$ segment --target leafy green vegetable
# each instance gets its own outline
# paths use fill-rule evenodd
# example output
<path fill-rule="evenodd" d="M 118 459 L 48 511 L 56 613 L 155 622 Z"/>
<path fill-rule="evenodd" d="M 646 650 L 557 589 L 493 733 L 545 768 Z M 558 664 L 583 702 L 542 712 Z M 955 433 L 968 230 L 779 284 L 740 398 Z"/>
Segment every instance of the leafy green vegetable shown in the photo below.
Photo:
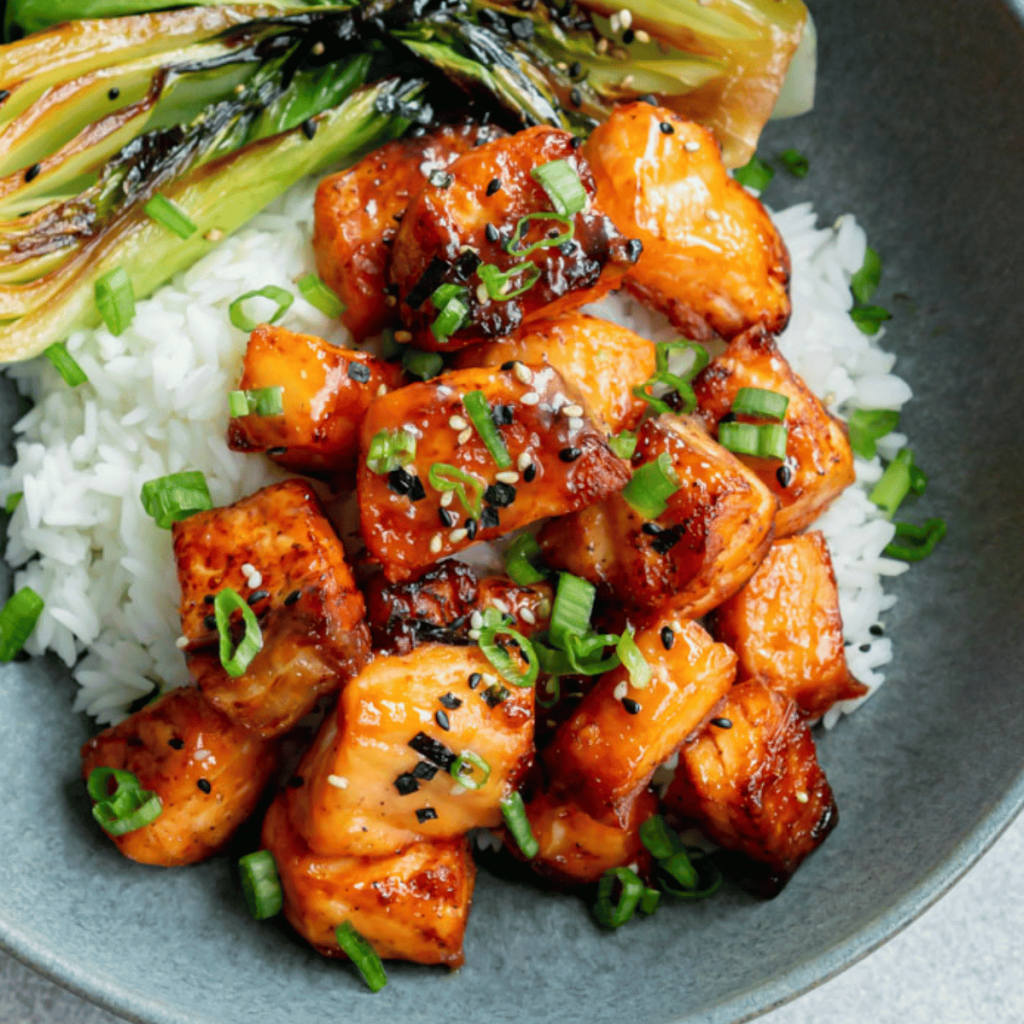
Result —
<path fill-rule="evenodd" d="M 857 306 L 850 310 L 850 318 L 864 334 L 871 335 L 877 334 L 883 322 L 892 319 L 892 314 L 884 308 L 879 306 L 870 305 L 866 306 Z"/>
<path fill-rule="evenodd" d="M 788 149 L 779 154 L 779 159 L 788 172 L 794 176 L 801 179 L 805 178 L 809 172 L 810 166 L 808 158 L 795 149 Z"/>
<path fill-rule="evenodd" d="M 865 304 L 869 303 L 872 296 L 879 285 L 882 266 L 879 254 L 874 249 L 867 247 L 862 267 L 852 277 L 850 287 L 853 294 L 858 303 Z"/>
<path fill-rule="evenodd" d="M 746 165 L 735 170 L 734 175 L 735 180 L 746 187 L 761 191 L 770 183 L 774 176 L 774 169 L 767 163 L 754 154 Z"/>

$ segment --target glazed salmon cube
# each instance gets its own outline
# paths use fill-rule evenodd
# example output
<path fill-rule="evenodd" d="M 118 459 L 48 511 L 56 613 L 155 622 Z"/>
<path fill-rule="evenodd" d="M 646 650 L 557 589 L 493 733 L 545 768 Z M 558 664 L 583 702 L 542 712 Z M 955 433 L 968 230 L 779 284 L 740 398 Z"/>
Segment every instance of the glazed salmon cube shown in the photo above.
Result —
<path fill-rule="evenodd" d="M 447 176 L 427 184 L 410 203 L 394 244 L 389 278 L 397 289 L 401 318 L 419 348 L 450 352 L 483 339 L 503 336 L 537 318 L 556 316 L 592 302 L 617 285 L 639 256 L 640 244 L 622 236 L 596 204 L 593 177 L 572 134 L 556 128 L 539 126 L 496 140 L 461 156 L 447 169 Z M 565 161 L 577 175 L 587 195 L 588 205 L 568 222 L 556 219 L 554 204 L 532 172 L 555 161 Z M 459 286 L 466 313 L 462 325 L 441 341 L 431 329 L 441 310 L 431 297 L 441 285 Z M 503 293 L 493 299 L 478 271 L 485 264 L 505 273 L 525 263 L 536 269 L 514 273 Z M 547 244 L 528 252 L 537 242 Z M 515 242 L 513 255 L 507 250 Z"/>
<path fill-rule="evenodd" d="M 504 575 L 479 577 L 467 564 L 453 560 L 445 560 L 415 580 L 389 585 L 382 576 L 374 577 L 365 589 L 367 600 L 367 618 L 375 649 L 402 654 L 425 642 L 469 644 L 474 612 L 482 613 L 492 607 L 512 617 L 514 628 L 527 636 L 546 628 L 551 606 L 552 588 L 545 583 L 522 587 Z"/>
<path fill-rule="evenodd" d="M 578 510 L 622 488 L 629 479 L 629 466 L 610 451 L 605 436 L 587 417 L 556 370 L 515 364 L 508 369 L 464 369 L 406 387 L 374 401 L 362 425 L 358 491 L 363 537 L 369 553 L 381 563 L 389 582 L 405 580 L 437 561 L 478 541 L 490 540 L 542 518 Z M 465 403 L 472 392 L 482 392 L 508 458 L 500 466 L 473 425 Z M 368 464 L 375 437 L 402 437 L 416 448 L 395 469 Z M 473 478 L 466 488 L 475 494 L 469 502 L 430 483 L 433 466 L 448 466 Z"/>
<path fill-rule="evenodd" d="M 165 866 L 176 866 L 198 862 L 218 852 L 255 809 L 262 792 L 276 766 L 276 750 L 271 743 L 237 725 L 212 706 L 195 688 L 177 688 L 87 742 L 81 749 L 83 779 L 87 780 L 94 769 L 104 767 L 125 770 L 135 775 L 143 789 L 157 793 L 163 806 L 158 818 L 137 830 L 111 838 L 123 855 L 141 863 Z"/>
<path fill-rule="evenodd" d="M 576 801 L 586 813 L 601 819 L 612 812 L 623 826 L 629 821 L 633 802 L 646 788 L 658 766 L 665 762 L 701 723 L 735 680 L 736 656 L 727 646 L 715 642 L 698 624 L 668 610 L 637 631 L 635 642 L 650 669 L 651 678 L 643 688 L 631 687 L 629 674 L 624 665 L 602 676 L 597 685 L 583 699 L 573 716 L 562 724 L 543 756 L 554 786 Z"/>
<path fill-rule="evenodd" d="M 407 960 L 423 964 L 444 964 L 454 968 L 464 963 L 462 945 L 474 888 L 475 866 L 464 838 L 412 844 L 398 854 L 382 857 L 326 857 L 312 853 L 289 821 L 283 798 L 279 796 L 268 810 L 263 826 L 261 845 L 274 855 L 283 893 L 283 915 L 306 941 L 326 956 L 344 956 L 337 943 L 336 928 L 348 921 L 382 958 Z"/>
<path fill-rule="evenodd" d="M 754 677 L 795 701 L 804 713 L 815 718 L 823 714 L 837 701 L 863 696 L 868 689 L 852 677 L 847 667 L 837 586 L 826 541 L 819 531 L 775 541 L 763 562 L 744 587 L 714 611 L 712 633 L 737 653 L 741 678 Z"/>
<path fill-rule="evenodd" d="M 592 132 L 584 149 L 596 180 L 599 202 L 621 232 L 642 242 L 644 251 L 626 278 L 627 287 L 645 303 L 661 310 L 688 338 L 705 341 L 717 335 L 729 339 L 758 323 L 775 333 L 784 329 L 790 314 L 788 252 L 763 205 L 727 174 L 716 138 L 705 128 L 666 109 L 639 102 L 617 106 L 606 121 Z"/>
<path fill-rule="evenodd" d="M 817 518 L 844 489 L 855 481 L 853 455 L 844 426 L 829 413 L 782 356 L 773 337 L 761 328 L 754 328 L 737 338 L 695 378 L 693 385 L 701 416 L 712 435 L 717 435 L 718 422 L 730 412 L 740 387 L 757 388 L 780 393 L 789 399 L 784 421 L 788 432 L 785 462 L 739 455 L 778 499 L 781 507 L 776 517 L 776 536 L 783 537 L 801 531 Z M 737 415 L 737 420 L 762 423 L 749 416 Z"/>
<path fill-rule="evenodd" d="M 633 388 L 646 382 L 656 370 L 655 344 L 626 328 L 582 313 L 569 313 L 557 318 L 534 321 L 510 337 L 471 347 L 459 353 L 455 366 L 499 366 L 514 359 L 532 365 L 551 365 L 565 380 L 574 382 L 590 415 L 611 433 L 635 429 L 648 407 L 645 401 L 633 394 Z"/>
<path fill-rule="evenodd" d="M 245 391 L 281 387 L 282 415 L 259 415 L 255 413 L 231 418 L 228 428 L 229 447 L 236 451 L 266 452 L 277 464 L 291 471 L 330 478 L 353 471 L 358 457 L 358 428 L 370 403 L 382 391 L 400 386 L 402 369 L 363 353 L 342 349 L 316 337 L 292 332 L 274 325 L 261 325 L 250 335 L 238 388 Z"/>
<path fill-rule="evenodd" d="M 627 822 L 620 824 L 612 813 L 601 820 L 591 817 L 575 803 L 548 792 L 540 793 L 525 804 L 526 813 L 539 850 L 529 863 L 538 873 L 563 884 L 580 885 L 597 882 L 606 871 L 616 867 L 637 864 L 643 870 L 648 866 L 649 856 L 644 848 L 639 835 L 640 826 L 658 811 L 658 798 L 648 789 L 638 795 L 629 808 Z M 511 851 L 518 856 L 518 846 L 509 836 L 505 842 Z"/>
<path fill-rule="evenodd" d="M 777 894 L 807 855 L 819 846 L 837 823 L 838 816 L 830 786 L 818 762 L 813 739 L 796 705 L 787 697 L 752 679 L 733 688 L 703 730 L 681 750 L 677 772 L 665 798 L 667 805 L 684 817 L 694 819 L 712 841 L 739 856 L 725 861 L 746 885 L 765 897 Z"/>
<path fill-rule="evenodd" d="M 740 588 L 761 562 L 771 541 L 776 499 L 749 468 L 711 439 L 696 418 L 664 415 L 643 423 L 632 461 L 634 470 L 667 452 L 679 482 L 679 489 L 668 499 L 666 511 L 654 519 L 646 519 L 619 494 L 577 513 L 547 523 L 537 537 L 550 564 L 588 579 L 625 606 L 650 612 L 668 604 L 694 619 L 701 616 Z"/>
<path fill-rule="evenodd" d="M 320 695 L 334 689 L 361 667 L 369 653 L 369 632 L 363 620 L 365 606 L 344 556 L 342 546 L 309 485 L 295 479 L 268 487 L 230 506 L 203 512 L 173 526 L 174 547 L 182 593 L 181 617 L 190 671 L 209 700 L 233 720 L 267 736 L 283 733 L 312 708 Z M 245 599 L 260 621 L 263 647 L 240 677 L 231 677 L 221 665 L 213 603 L 217 593 L 229 587 Z"/>
<path fill-rule="evenodd" d="M 462 153 L 505 134 L 500 128 L 467 123 L 457 126 L 445 126 L 418 137 L 409 136 L 377 148 L 353 167 L 324 179 L 318 188 L 314 205 L 314 230 L 313 245 L 320 277 L 338 296 L 346 308 L 340 319 L 357 342 L 372 336 L 397 321 L 397 303 L 389 293 L 388 274 L 392 246 L 409 203 L 427 183 L 431 175 L 439 175 Z"/>
<path fill-rule="evenodd" d="M 476 827 L 492 827 L 502 822 L 501 800 L 513 790 L 533 759 L 533 689 L 503 684 L 479 647 L 452 647 L 427 643 L 405 655 L 379 656 L 343 688 L 336 713 L 330 716 L 297 770 L 303 784 L 288 792 L 291 819 L 313 850 L 322 855 L 384 856 L 419 841 L 449 839 Z M 486 763 L 475 770 L 470 782 L 485 780 L 476 790 L 459 784 L 451 773 L 459 757 Z"/>

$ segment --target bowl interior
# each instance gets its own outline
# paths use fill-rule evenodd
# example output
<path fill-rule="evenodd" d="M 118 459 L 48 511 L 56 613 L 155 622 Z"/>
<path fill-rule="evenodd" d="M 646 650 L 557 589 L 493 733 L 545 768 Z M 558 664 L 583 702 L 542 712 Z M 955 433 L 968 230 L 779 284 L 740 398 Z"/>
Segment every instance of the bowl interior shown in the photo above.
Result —
<path fill-rule="evenodd" d="M 9 787 L 0 833 L 5 859 L 0 941 L 28 963 L 123 1015 L 148 1022 L 385 1021 L 645 1022 L 731 1022 L 765 1009 L 852 962 L 911 918 L 959 875 L 997 834 L 1023 800 L 1020 747 L 1024 715 L 1016 653 L 1024 647 L 1022 605 L 1024 476 L 1018 425 L 1024 400 L 1024 362 L 1005 352 L 1024 326 L 1024 246 L 1024 37 L 1021 6 L 975 0 L 817 1 L 812 4 L 821 39 L 818 107 L 802 120 L 770 125 L 762 150 L 770 155 L 793 145 L 811 157 L 811 174 L 804 182 L 777 176 L 765 198 L 776 207 L 811 198 L 825 221 L 852 209 L 885 261 L 878 302 L 895 312 L 887 341 L 917 395 L 903 423 L 932 482 L 918 513 L 946 517 L 950 533 L 936 554 L 895 583 L 902 600 L 886 620 L 898 653 L 881 694 L 818 744 L 841 810 L 841 826 L 778 899 L 764 904 L 731 888 L 709 903 L 664 909 L 654 918 L 611 935 L 598 934 L 582 904 L 481 874 L 466 943 L 468 964 L 456 974 L 395 964 L 385 993 L 370 997 L 347 971 L 307 951 L 281 924 L 255 925 L 247 917 L 226 858 L 187 870 L 160 871 L 123 861 L 92 825 L 76 756 L 89 724 L 69 711 L 74 686 L 55 659 L 11 664 L 0 670 L 0 770 Z M 16 415 L 16 397 L 5 381 L 1 400 L 8 428 Z"/>

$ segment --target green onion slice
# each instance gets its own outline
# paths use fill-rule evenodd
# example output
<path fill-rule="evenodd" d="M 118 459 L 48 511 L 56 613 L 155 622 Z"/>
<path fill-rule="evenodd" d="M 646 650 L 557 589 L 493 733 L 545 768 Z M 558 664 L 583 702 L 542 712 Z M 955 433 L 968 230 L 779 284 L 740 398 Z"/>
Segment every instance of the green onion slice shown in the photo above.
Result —
<path fill-rule="evenodd" d="M 654 461 L 644 464 L 634 471 L 633 477 L 621 493 L 624 500 L 636 511 L 647 519 L 656 519 L 666 511 L 668 499 L 678 491 L 680 486 L 679 479 L 668 453 L 662 452 Z"/>
<path fill-rule="evenodd" d="M 369 444 L 366 457 L 366 465 L 374 474 L 383 475 L 389 473 L 395 469 L 409 464 L 414 460 L 417 448 L 417 441 L 414 435 L 402 428 L 387 428 L 374 435 Z"/>
<path fill-rule="evenodd" d="M 655 385 L 662 384 L 676 391 L 680 399 L 683 411 L 690 412 L 696 409 L 697 401 L 690 383 L 695 376 L 707 366 L 710 358 L 705 347 L 682 339 L 671 342 L 660 342 L 655 345 L 656 371 L 648 380 L 632 389 L 634 396 L 643 399 L 658 413 L 669 413 L 674 410 L 664 399 L 654 396 L 651 391 Z M 682 352 L 692 353 L 692 359 L 685 369 L 675 372 L 671 367 L 672 355 Z"/>
<path fill-rule="evenodd" d="M 789 402 L 789 398 L 781 393 L 765 389 L 749 387 L 742 387 L 738 391 L 731 407 L 732 412 L 739 414 L 782 421 L 785 417 Z"/>
<path fill-rule="evenodd" d="M 660 903 L 661 893 L 657 889 L 645 888 L 639 904 L 639 908 L 645 915 L 650 915 L 656 912 Z"/>
<path fill-rule="evenodd" d="M 928 481 L 928 477 L 925 471 L 916 465 L 912 463 L 909 468 L 911 491 L 916 495 L 922 495 L 926 489 Z"/>
<path fill-rule="evenodd" d="M 89 795 L 96 802 L 112 800 L 124 793 L 131 793 L 141 791 L 141 785 L 137 777 L 130 771 L 104 766 L 95 768 L 91 771 L 86 783 Z M 112 780 L 114 784 L 113 790 L 110 786 Z"/>
<path fill-rule="evenodd" d="M 264 920 L 275 916 L 281 911 L 283 904 L 283 894 L 273 854 L 268 850 L 260 850 L 241 857 L 239 861 L 239 870 L 242 889 L 251 916 L 256 920 Z"/>
<path fill-rule="evenodd" d="M 666 383 L 661 379 L 661 375 L 656 373 L 641 385 L 636 385 L 631 389 L 634 396 L 647 402 L 656 413 L 668 414 L 674 411 L 666 401 L 653 395 L 649 392 L 657 383 Z"/>
<path fill-rule="evenodd" d="M 615 651 L 607 658 L 595 657 L 603 654 L 605 648 L 617 644 L 619 637 L 613 634 L 600 634 L 589 632 L 585 635 L 570 633 L 564 638 L 566 660 L 572 674 L 592 676 L 601 675 L 619 666 L 620 662 L 619 655 Z"/>
<path fill-rule="evenodd" d="M 671 342 L 657 342 L 655 348 L 656 368 L 659 372 L 669 374 L 688 383 L 710 363 L 710 357 L 705 347 L 697 343 L 682 339 L 678 339 Z M 671 359 L 675 353 L 692 353 L 692 361 L 683 369 L 672 370 Z"/>
<path fill-rule="evenodd" d="M 297 281 L 297 286 L 300 293 L 306 301 L 330 318 L 337 320 L 345 313 L 347 307 L 338 297 L 322 280 L 316 273 L 310 273 L 305 275 Z"/>
<path fill-rule="evenodd" d="M 88 381 L 88 376 L 74 358 L 70 355 L 64 343 L 55 343 L 45 349 L 43 353 L 69 386 L 75 387 Z"/>
<path fill-rule="evenodd" d="M 556 212 L 561 216 L 573 216 L 583 211 L 587 205 L 587 194 L 577 171 L 566 159 L 559 159 L 531 169 L 531 175 L 542 187 L 549 197 Z"/>
<path fill-rule="evenodd" d="M 284 411 L 283 400 L 284 386 L 271 386 L 257 389 L 245 390 L 236 390 L 229 393 L 229 412 L 232 417 L 239 417 L 251 414 L 264 417 L 283 415 Z"/>
<path fill-rule="evenodd" d="M 486 760 L 471 750 L 466 750 L 456 758 L 449 768 L 450 775 L 466 789 L 479 790 L 487 783 L 491 773 L 491 767 Z"/>
<path fill-rule="evenodd" d="M 499 468 L 506 469 L 512 465 L 512 460 L 502 437 L 492 418 L 490 406 L 483 391 L 477 390 L 463 395 L 463 404 L 468 415 L 490 454 Z"/>
<path fill-rule="evenodd" d="M 673 854 L 669 857 L 658 861 L 656 872 L 658 883 L 662 891 L 680 900 L 694 902 L 708 898 L 716 893 L 722 884 L 723 877 L 721 872 L 709 855 L 694 847 Z"/>
<path fill-rule="evenodd" d="M 871 501 L 883 510 L 888 518 L 892 517 L 911 489 L 911 475 L 910 470 L 913 465 L 913 452 L 904 447 L 887 467 L 869 495 Z"/>
<path fill-rule="evenodd" d="M 673 886 L 666 889 L 671 892 L 675 886 L 687 892 L 695 890 L 699 885 L 700 877 L 685 850 L 678 850 L 659 860 L 658 867 L 661 873 L 671 879 Z"/>
<path fill-rule="evenodd" d="M 656 860 L 665 859 L 684 849 L 678 834 L 668 826 L 662 815 L 653 815 L 640 826 L 639 835 L 644 846 Z"/>
<path fill-rule="evenodd" d="M 506 301 L 523 294 L 534 286 L 541 276 L 541 268 L 531 261 L 524 261 L 514 266 L 507 271 L 501 271 L 495 264 L 485 264 L 479 267 L 477 273 L 491 300 Z M 525 274 L 524 280 L 515 288 L 509 288 L 510 280 L 520 274 Z"/>
<path fill-rule="evenodd" d="M 892 319 L 892 314 L 883 307 L 872 305 L 856 306 L 850 311 L 850 316 L 858 328 L 865 334 L 871 336 L 877 334 L 883 322 Z"/>
<path fill-rule="evenodd" d="M 594 909 L 595 917 L 600 925 L 606 928 L 615 929 L 628 922 L 633 916 L 646 890 L 646 886 L 635 872 L 626 867 L 617 867 L 608 870 L 603 874 L 598 884 L 597 899 Z M 620 890 L 617 900 L 613 898 L 617 885 Z"/>
<path fill-rule="evenodd" d="M 442 311 L 452 298 L 464 298 L 467 294 L 467 288 L 453 283 L 446 283 L 437 287 L 430 297 L 430 299 L 436 310 Z"/>
<path fill-rule="evenodd" d="M 134 318 L 136 310 L 133 286 L 130 278 L 123 267 L 117 267 L 98 278 L 94 286 L 94 296 L 97 310 L 111 333 L 118 336 L 128 327 Z"/>
<path fill-rule="evenodd" d="M 908 523 L 895 523 L 896 531 L 894 540 L 886 546 L 883 553 L 888 556 L 910 562 L 919 561 L 930 555 L 947 533 L 947 523 L 942 518 L 930 518 L 921 526 Z"/>
<path fill-rule="evenodd" d="M 851 413 L 847 423 L 851 448 L 858 457 L 866 460 L 875 457 L 877 450 L 876 441 L 894 431 L 899 426 L 900 412 L 892 410 L 879 410 L 857 409 Z"/>
<path fill-rule="evenodd" d="M 525 810 L 525 806 L 521 794 L 515 791 L 501 801 L 501 807 L 506 826 L 525 857 L 531 860 L 539 851 L 539 845 L 534 836 Z"/>
<path fill-rule="evenodd" d="M 798 178 L 805 178 L 808 174 L 810 165 L 808 158 L 795 149 L 790 148 L 779 154 L 779 158 L 783 165 L 789 173 Z"/>
<path fill-rule="evenodd" d="M 549 631 L 551 642 L 557 648 L 566 649 L 566 638 L 572 634 L 582 635 L 588 632 L 590 620 L 596 598 L 596 588 L 590 582 L 567 572 L 561 572 L 559 577 L 550 620 Z"/>
<path fill-rule="evenodd" d="M 482 507 L 482 501 L 485 485 L 480 479 L 452 465 L 443 463 L 435 463 L 429 468 L 428 479 L 430 486 L 439 492 L 454 491 L 465 512 L 474 517 L 479 517 Z"/>
<path fill-rule="evenodd" d="M 23 492 L 13 492 L 7 496 L 4 507 L 7 514 L 12 514 L 17 508 L 23 497 Z"/>
<path fill-rule="evenodd" d="M 624 430 L 617 435 L 610 436 L 607 443 L 615 455 L 621 459 L 627 460 L 631 458 L 635 451 L 637 443 L 637 435 L 634 431 Z"/>
<path fill-rule="evenodd" d="M 160 529 L 169 529 L 173 523 L 184 520 L 197 513 L 213 508 L 205 476 L 200 471 L 186 471 L 146 481 L 141 490 L 140 499 L 146 513 L 153 518 Z"/>
<path fill-rule="evenodd" d="M 360 972 L 369 989 L 376 994 L 387 985 L 387 976 L 381 959 L 370 944 L 354 927 L 351 922 L 347 921 L 335 929 L 335 934 L 338 945 L 346 954 Z"/>
<path fill-rule="evenodd" d="M 545 575 L 534 567 L 532 562 L 543 557 L 542 548 L 534 536 L 524 532 L 514 539 L 505 552 L 505 567 L 507 575 L 517 584 L 525 586 L 541 582 L 545 579 Z"/>
<path fill-rule="evenodd" d="M 233 326 L 245 332 L 251 332 L 259 325 L 259 321 L 252 320 L 246 313 L 243 307 L 248 300 L 257 297 L 263 297 L 275 303 L 277 307 L 273 313 L 265 322 L 271 324 L 276 323 L 288 310 L 294 302 L 294 295 L 286 289 L 273 285 L 268 285 L 260 289 L 248 292 L 240 296 L 229 305 L 229 319 Z"/>
<path fill-rule="evenodd" d="M 446 302 L 431 326 L 431 331 L 438 343 L 443 344 L 447 343 L 451 335 L 455 333 L 465 325 L 469 318 L 469 309 L 463 299 L 457 296 L 453 296 Z"/>
<path fill-rule="evenodd" d="M 197 225 L 192 221 L 181 207 L 161 194 L 157 193 L 146 203 L 143 209 L 148 217 L 184 240 L 190 238 L 198 229 Z"/>
<path fill-rule="evenodd" d="M 774 176 L 774 169 L 767 163 L 754 154 L 745 166 L 733 170 L 733 178 L 742 185 L 760 192 L 770 183 Z"/>
<path fill-rule="evenodd" d="M 651 677 L 651 668 L 636 644 L 633 627 L 629 627 L 621 635 L 616 648 L 616 653 L 629 674 L 631 686 L 638 689 L 643 689 L 649 684 Z"/>
<path fill-rule="evenodd" d="M 788 429 L 780 424 L 751 424 L 736 422 L 728 422 L 718 424 L 718 443 L 733 453 L 757 457 L 781 460 L 785 458 L 788 438 Z"/>
<path fill-rule="evenodd" d="M 575 231 L 575 222 L 570 218 L 554 213 L 539 212 L 523 216 L 518 222 L 512 236 L 505 246 L 505 251 L 510 255 L 524 258 L 539 250 L 560 246 L 573 239 Z M 517 248 L 532 221 L 552 221 L 561 224 L 564 230 L 553 238 L 544 238 L 522 249 Z"/>
<path fill-rule="evenodd" d="M 522 634 L 505 624 L 498 625 L 486 625 L 480 630 L 479 645 L 482 652 L 490 663 L 506 681 L 519 688 L 528 688 L 535 684 L 539 671 L 539 659 L 531 642 Z M 521 670 L 516 659 L 505 650 L 497 641 L 497 636 L 509 636 L 517 645 L 528 663 L 526 673 Z"/>
<path fill-rule="evenodd" d="M 214 602 L 214 611 L 219 639 L 219 656 L 222 665 L 229 675 L 236 678 L 242 676 L 263 646 L 263 637 L 257 617 L 244 599 L 233 588 L 225 588 L 216 595 Z M 236 648 L 232 651 L 233 641 L 230 617 L 236 611 L 241 612 L 244 628 L 244 633 Z"/>
<path fill-rule="evenodd" d="M 543 686 L 538 686 L 535 695 L 535 700 L 538 705 L 545 709 L 549 709 L 558 704 L 561 698 L 560 685 L 560 680 L 558 675 L 550 675 L 546 680 Z M 545 699 L 540 696 L 541 692 L 549 693 L 551 696 Z M 540 650 L 538 646 L 538 655 Z"/>
<path fill-rule="evenodd" d="M 878 286 L 880 281 L 882 265 L 879 254 L 873 249 L 868 247 L 865 252 L 864 260 L 862 266 L 852 277 L 850 284 L 850 288 L 857 302 L 865 305 L 869 303 L 871 298 Z"/>
<path fill-rule="evenodd" d="M 437 376 L 443 368 L 443 359 L 439 354 L 406 347 L 402 355 L 402 365 L 407 372 L 424 380 Z"/>
<path fill-rule="evenodd" d="M 139 829 L 157 818 L 162 810 L 162 802 L 154 792 L 143 790 L 137 777 L 129 771 L 107 767 L 98 767 L 91 772 L 87 780 L 87 789 L 95 804 L 92 811 L 95 820 L 111 835 L 120 836 Z M 110 790 L 110 781 L 114 781 L 114 790 Z"/>

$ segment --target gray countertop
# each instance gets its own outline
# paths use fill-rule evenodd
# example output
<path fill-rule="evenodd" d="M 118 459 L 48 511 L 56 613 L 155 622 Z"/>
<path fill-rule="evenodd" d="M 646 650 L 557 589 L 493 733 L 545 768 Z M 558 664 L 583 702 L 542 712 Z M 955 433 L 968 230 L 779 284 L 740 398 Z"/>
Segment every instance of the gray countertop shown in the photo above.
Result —
<path fill-rule="evenodd" d="M 1019 1024 L 1024 1018 L 1024 851 L 1024 820 L 1022 816 L 1011 826 L 994 847 L 952 891 L 911 926 L 866 959 L 824 985 L 760 1019 L 759 1024 L 943 1024 Z M 0 1024 L 120 1024 L 120 1019 L 69 994 L 0 952 Z"/>

